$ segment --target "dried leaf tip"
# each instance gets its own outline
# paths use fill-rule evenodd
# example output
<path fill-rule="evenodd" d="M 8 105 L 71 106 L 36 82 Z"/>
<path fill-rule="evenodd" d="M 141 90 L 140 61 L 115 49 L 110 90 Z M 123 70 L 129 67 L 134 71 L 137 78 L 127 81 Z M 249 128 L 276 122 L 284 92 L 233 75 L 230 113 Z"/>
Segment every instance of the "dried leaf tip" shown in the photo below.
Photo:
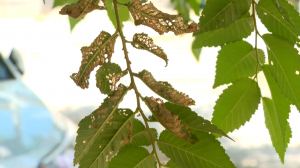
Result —
<path fill-rule="evenodd" d="M 144 33 L 140 33 L 142 34 L 135 34 L 133 37 L 133 42 L 131 43 L 133 47 L 138 48 L 136 49 L 141 49 L 146 50 L 161 58 L 166 61 L 166 67 L 168 64 L 168 59 L 166 54 L 161 47 L 158 46 L 154 44 L 153 39 L 146 34 Z"/>
<path fill-rule="evenodd" d="M 164 13 L 156 8 L 151 2 L 146 4 L 142 4 L 146 1 L 140 0 L 132 0 L 128 5 L 129 10 L 134 20 L 136 26 L 137 25 L 144 25 L 150 27 L 156 31 L 161 35 L 170 31 L 173 31 L 175 35 L 179 35 L 179 34 L 195 32 L 199 31 L 200 29 L 199 25 L 194 22 L 190 24 L 186 23 L 183 18 L 183 17 L 176 15 L 172 15 L 165 13 Z"/>
<path fill-rule="evenodd" d="M 75 19 L 79 19 L 83 18 L 86 14 L 92 11 L 97 9 L 100 10 L 105 10 L 106 8 L 102 6 L 99 6 L 97 0 L 80 0 L 76 3 L 74 3 L 67 5 L 64 6 L 59 13 L 59 14 L 64 15 L 68 15 L 73 18 Z"/>

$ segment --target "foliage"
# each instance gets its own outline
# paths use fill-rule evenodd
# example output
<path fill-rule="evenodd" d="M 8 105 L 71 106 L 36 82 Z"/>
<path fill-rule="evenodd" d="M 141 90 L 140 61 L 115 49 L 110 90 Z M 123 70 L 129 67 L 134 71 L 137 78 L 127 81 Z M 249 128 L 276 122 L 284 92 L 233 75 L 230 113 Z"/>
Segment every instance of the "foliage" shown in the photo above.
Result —
<path fill-rule="evenodd" d="M 89 47 L 81 47 L 82 61 L 78 72 L 71 75 L 76 85 L 84 89 L 88 88 L 90 72 L 99 66 L 96 75 L 97 86 L 102 94 L 108 94 L 102 105 L 80 122 L 76 140 L 74 164 L 79 164 L 79 168 L 99 167 L 103 168 L 126 167 L 190 167 L 196 168 L 217 167 L 235 167 L 215 136 L 224 136 L 231 139 L 227 134 L 239 128 L 249 121 L 257 109 L 260 102 L 262 102 L 265 116 L 265 122 L 275 149 L 283 164 L 285 152 L 292 134 L 288 121 L 290 109 L 290 105 L 295 105 L 300 111 L 300 80 L 299 76 L 300 66 L 300 57 L 295 44 L 299 44 L 300 22 L 299 13 L 285 0 L 220 0 L 207 0 L 199 19 L 199 23 L 189 22 L 189 8 L 193 9 L 196 15 L 200 15 L 199 0 L 170 0 L 180 15 L 171 15 L 163 12 L 156 8 L 154 4 L 145 0 L 79 0 L 79 2 L 55 0 L 54 6 L 66 5 L 61 9 L 60 14 L 69 15 L 73 28 L 76 23 L 73 19 L 82 19 L 85 15 L 98 9 L 106 11 L 116 30 L 114 34 L 102 31 Z M 135 48 L 145 50 L 157 56 L 165 61 L 167 66 L 168 61 L 167 54 L 145 33 L 136 33 L 133 37 L 133 41 L 126 41 L 123 32 L 123 22 L 130 19 L 130 14 L 136 26 L 143 25 L 151 28 L 161 35 L 170 31 L 177 35 L 188 33 L 193 33 L 195 39 L 192 45 L 194 55 L 198 57 L 202 47 L 221 46 L 217 59 L 215 82 L 213 88 L 229 83 L 228 88 L 223 91 L 216 103 L 213 114 L 212 122 L 206 120 L 188 107 L 196 103 L 187 95 L 174 89 L 168 82 L 156 81 L 150 72 L 144 70 L 138 73 L 133 72 L 126 44 L 130 44 Z M 117 37 L 121 40 L 127 68 L 123 71 L 118 64 L 111 62 Z M 119 109 L 118 106 L 125 96 L 132 89 L 136 96 L 137 106 L 135 110 L 127 109 Z M 162 99 L 144 96 L 140 94 L 135 83 L 136 78 L 140 79 L 154 92 L 168 102 L 164 103 Z M 271 98 L 263 97 L 259 88 L 257 75 L 261 70 L 266 78 L 271 94 Z M 257 28 L 257 16 L 272 34 L 261 35 Z M 166 128 L 158 137 L 156 129 L 149 127 L 149 122 L 157 122 Z M 262 38 L 266 45 L 268 53 L 266 62 L 266 54 L 256 46 L 258 37 Z M 127 86 L 120 84 L 116 88 L 118 81 L 129 73 L 131 84 Z M 170 160 L 166 163 L 162 163 L 159 158 L 156 145 Z M 255 42 L 254 46 L 242 40 L 250 35 L 255 30 Z M 142 109 L 140 99 L 144 102 L 153 115 L 146 117 Z M 152 153 L 143 147 L 152 145 Z M 142 115 L 143 122 L 136 118 Z"/>

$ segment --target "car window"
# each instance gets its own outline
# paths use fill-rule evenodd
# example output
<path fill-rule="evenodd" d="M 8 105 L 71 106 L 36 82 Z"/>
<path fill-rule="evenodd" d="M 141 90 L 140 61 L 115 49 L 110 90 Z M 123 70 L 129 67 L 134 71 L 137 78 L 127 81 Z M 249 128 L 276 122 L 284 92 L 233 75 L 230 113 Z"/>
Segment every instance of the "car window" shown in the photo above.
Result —
<path fill-rule="evenodd" d="M 12 75 L 4 61 L 4 59 L 0 53 L 0 81 L 3 80 L 14 79 Z"/>

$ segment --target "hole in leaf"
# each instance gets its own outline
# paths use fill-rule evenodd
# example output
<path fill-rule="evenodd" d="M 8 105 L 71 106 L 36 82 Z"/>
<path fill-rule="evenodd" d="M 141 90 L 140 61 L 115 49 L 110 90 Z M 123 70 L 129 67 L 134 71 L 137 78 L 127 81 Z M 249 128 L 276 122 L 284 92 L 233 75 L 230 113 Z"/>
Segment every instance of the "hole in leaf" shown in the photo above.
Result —
<path fill-rule="evenodd" d="M 273 61 L 271 61 L 271 65 L 273 65 Z"/>
<path fill-rule="evenodd" d="M 297 76 L 298 74 L 299 76 L 299 71 L 298 70 L 295 72 Z"/>
<path fill-rule="evenodd" d="M 84 144 L 87 142 L 84 140 L 83 143 Z"/>
<path fill-rule="evenodd" d="M 265 15 L 267 15 L 266 11 L 264 14 Z"/>
<path fill-rule="evenodd" d="M 102 148 L 101 144 L 99 147 L 100 148 Z"/>

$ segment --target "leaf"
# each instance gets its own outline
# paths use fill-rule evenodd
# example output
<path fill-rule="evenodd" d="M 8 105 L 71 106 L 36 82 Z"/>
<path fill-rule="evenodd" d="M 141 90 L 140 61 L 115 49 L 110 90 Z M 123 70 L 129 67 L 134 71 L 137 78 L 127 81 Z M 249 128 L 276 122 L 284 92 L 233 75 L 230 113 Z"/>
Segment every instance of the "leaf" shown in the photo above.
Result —
<path fill-rule="evenodd" d="M 122 110 L 116 111 L 121 101 L 122 101 L 128 90 L 127 86 L 120 84 L 118 88 L 111 96 L 107 97 L 98 109 L 97 109 L 91 114 L 87 116 L 79 122 L 79 128 L 77 132 L 76 142 L 75 149 L 74 165 L 80 162 L 80 166 L 85 165 L 87 167 L 91 166 L 84 160 L 92 160 L 97 158 L 91 158 L 90 154 L 94 152 L 98 153 L 101 152 L 98 156 L 101 154 L 107 154 L 108 144 L 104 144 L 109 141 L 111 137 L 114 133 L 114 129 L 106 129 L 107 126 L 111 128 L 111 121 L 115 120 L 116 116 L 121 116 L 119 117 L 124 118 Z M 109 136 L 102 136 L 108 133 L 111 135 Z M 127 110 L 126 114 L 131 112 Z M 119 121 L 113 121 L 119 123 L 120 126 Z M 115 126 L 115 123 L 112 124 Z M 120 141 L 123 139 L 119 139 Z M 124 117 L 127 118 L 127 116 Z M 92 155 L 95 156 L 97 155 Z M 104 161 L 105 163 L 105 158 Z"/>
<path fill-rule="evenodd" d="M 257 83 L 251 79 L 247 78 L 244 78 L 234 83 L 226 89 L 222 93 L 216 103 L 213 114 L 212 123 L 216 125 L 220 129 L 221 129 L 226 133 L 231 132 L 234 130 L 239 128 L 247 122 L 255 112 L 259 105 L 261 96 L 259 87 Z"/>
<path fill-rule="evenodd" d="M 81 48 L 82 56 L 81 66 L 80 67 L 78 73 L 74 73 L 70 76 L 73 81 L 79 86 L 83 89 L 88 88 L 89 83 L 88 81 L 90 74 L 93 69 L 99 65 L 101 65 L 110 60 L 114 51 L 114 46 L 117 35 L 116 33 L 111 36 L 110 34 L 104 31 L 103 30 L 100 34 L 93 42 L 89 47 L 83 47 Z"/>
<path fill-rule="evenodd" d="M 197 115 L 197 113 L 191 110 L 191 108 L 185 106 L 173 104 L 168 102 L 167 101 L 164 105 L 166 109 L 178 116 L 182 123 L 184 123 L 189 128 L 193 130 L 195 130 L 207 132 L 217 134 L 221 136 L 224 136 L 230 139 L 232 139 L 227 135 L 221 130 L 210 122 L 211 121 L 206 120 L 202 117 Z"/>
<path fill-rule="evenodd" d="M 168 63 L 168 59 L 166 54 L 161 47 L 158 46 L 154 44 L 153 39 L 146 34 L 144 33 L 139 33 L 141 34 L 136 33 L 133 37 L 133 42 L 131 43 L 133 47 L 138 48 L 136 49 L 141 49 L 146 50 L 159 57 L 164 60 L 166 61 L 166 67 Z"/>
<path fill-rule="evenodd" d="M 268 34 L 263 35 L 263 39 L 267 46 L 268 50 L 269 63 L 271 72 L 281 91 L 284 96 L 291 101 L 291 103 L 295 105 L 300 112 L 300 86 L 299 88 L 300 80 L 299 72 L 300 70 L 300 56 L 298 55 L 298 51 L 294 47 L 294 45 L 283 39 L 274 35 Z"/>
<path fill-rule="evenodd" d="M 107 13 L 109 18 L 113 25 L 114 25 L 115 29 L 117 29 L 117 22 L 115 13 L 113 4 L 113 0 L 107 0 L 106 4 L 107 8 Z M 121 27 L 124 27 L 123 22 L 128 21 L 130 18 L 130 16 L 128 8 L 125 6 L 118 5 L 120 6 L 118 6 L 119 18 L 121 23 Z"/>
<path fill-rule="evenodd" d="M 136 146 L 147 146 L 151 145 L 151 138 L 148 131 L 146 129 L 144 125 L 140 120 L 136 119 L 133 121 L 132 136 L 132 144 Z M 157 138 L 157 130 L 153 128 L 150 128 L 151 132 L 153 136 L 153 137 Z"/>
<path fill-rule="evenodd" d="M 287 39 L 291 42 L 294 43 L 298 40 L 298 36 L 300 35 L 299 31 L 288 21 L 285 19 L 278 9 L 271 0 L 260 0 L 258 4 L 257 6 L 256 4 L 256 10 L 259 17 L 268 30 L 276 35 L 283 37 Z M 289 2 L 284 2 L 287 3 Z"/>
<path fill-rule="evenodd" d="M 254 30 L 254 26 L 253 17 L 246 17 L 238 20 L 232 24 L 225 28 L 223 28 L 204 33 L 197 35 L 194 43 L 192 47 L 193 48 L 211 47 L 215 46 L 216 47 L 220 45 L 226 44 L 237 41 L 241 40 L 244 38 L 248 37 Z"/>
<path fill-rule="evenodd" d="M 68 17 L 69 19 L 69 21 L 71 33 L 72 31 L 77 24 L 82 20 L 80 19 L 74 19 L 71 17 Z"/>
<path fill-rule="evenodd" d="M 45 4 L 45 0 L 43 0 L 44 5 Z"/>
<path fill-rule="evenodd" d="M 184 19 L 189 20 L 190 16 L 189 15 L 189 10 L 187 5 L 186 0 L 170 0 L 173 6 L 179 15 L 183 16 Z"/>
<path fill-rule="evenodd" d="M 166 165 L 165 167 L 170 168 L 180 168 L 178 165 L 171 160 L 169 160 Z"/>
<path fill-rule="evenodd" d="M 77 0 L 54 0 L 53 7 L 54 8 L 58 6 L 62 6 L 66 4 L 73 3 L 77 2 L 75 1 Z"/>
<path fill-rule="evenodd" d="M 169 101 L 174 103 L 183 105 L 187 106 L 194 105 L 195 103 L 195 101 L 193 99 L 189 98 L 189 96 L 181 92 L 179 92 L 172 87 L 168 82 L 156 81 L 152 75 L 151 73 L 146 70 L 142 70 L 138 75 L 139 78 L 153 91 L 160 96 Z"/>
<path fill-rule="evenodd" d="M 68 15 L 73 18 L 75 19 L 79 19 L 83 18 L 86 14 L 91 12 L 92 11 L 97 9 L 99 10 L 103 10 L 106 8 L 98 5 L 98 1 L 96 0 L 80 0 L 76 3 L 73 3 L 69 5 L 66 5 L 60 10 L 59 14 L 64 15 Z"/>
<path fill-rule="evenodd" d="M 300 16 L 298 11 L 294 9 L 296 8 L 285 0 L 276 0 L 278 4 L 277 8 L 279 8 L 279 10 L 282 15 L 289 23 L 293 25 L 293 27 L 297 29 L 297 30 L 299 34 L 300 28 Z M 274 4 L 274 1 L 273 2 Z"/>
<path fill-rule="evenodd" d="M 189 4 L 194 11 L 197 16 L 201 15 L 200 14 L 200 2 L 203 0 L 188 0 Z"/>
<path fill-rule="evenodd" d="M 252 47 L 252 45 L 247 42 L 243 41 L 240 41 L 233 43 L 223 46 L 219 52 L 219 54 L 217 58 L 216 71 L 215 81 L 213 87 L 214 88 L 224 84 L 228 84 L 236 81 L 242 78 L 246 78 L 255 75 L 256 73 L 257 72 L 261 70 L 259 64 L 261 64 L 261 65 L 265 63 L 265 59 L 264 52 L 260 49 L 258 49 L 258 57 L 259 65 L 257 62 L 256 54 L 256 50 Z"/>
<path fill-rule="evenodd" d="M 190 130 L 187 126 L 182 123 L 181 122 L 177 115 L 176 115 L 165 108 L 162 100 L 157 98 L 158 99 L 156 99 L 152 97 L 146 97 L 145 96 L 144 101 L 154 116 L 160 123 L 162 125 L 168 130 L 178 137 L 182 139 L 184 139 L 190 142 L 193 142 L 192 135 Z"/>
<path fill-rule="evenodd" d="M 164 13 L 156 8 L 151 2 L 143 5 L 143 1 L 137 0 L 133 0 L 127 5 L 132 16 L 134 20 L 135 25 L 144 25 L 150 27 L 156 31 L 161 35 L 170 31 L 173 31 L 175 35 L 179 35 L 179 34 L 195 32 L 200 30 L 200 26 L 193 22 L 189 24 L 185 22 L 184 21 L 183 17 L 176 15 L 172 15 L 165 13 Z"/>
<path fill-rule="evenodd" d="M 160 150 L 168 157 L 180 167 L 185 168 L 203 168 L 214 167 L 231 168 L 236 166 L 230 161 L 230 159 L 225 152 L 219 141 L 216 140 L 214 136 L 205 132 L 197 131 L 192 131 L 198 138 L 200 141 L 192 145 L 192 144 L 177 137 L 172 134 L 166 130 L 160 134 L 160 138 L 157 142 Z"/>
<path fill-rule="evenodd" d="M 192 47 L 191 47 L 191 48 L 193 55 L 198 62 L 200 61 L 200 57 L 202 49 L 203 48 L 195 48 L 195 49 Z M 192 44 L 192 45 L 193 46 L 195 42 L 195 38 Z"/>
<path fill-rule="evenodd" d="M 222 28 L 225 28 L 233 23 L 237 20 L 241 18 L 241 16 L 242 16 L 248 12 L 251 4 L 251 0 L 207 0 L 206 4 L 203 9 L 203 11 L 200 17 L 200 22 L 199 22 L 201 29 L 201 30 L 198 34 Z"/>
<path fill-rule="evenodd" d="M 97 70 L 96 77 L 96 82 L 97 80 L 96 86 L 100 89 L 101 93 L 105 94 L 109 94 L 115 90 L 116 84 L 120 79 L 120 78 L 126 74 L 125 71 L 123 74 L 122 70 L 118 64 L 112 63 L 105 63 Z"/>
<path fill-rule="evenodd" d="M 148 150 L 142 147 L 138 147 L 130 145 L 126 145 L 125 147 L 121 149 L 118 153 L 110 162 L 108 168 L 157 168 L 156 163 L 157 165 L 155 157 L 153 155 L 149 154 Z"/>

